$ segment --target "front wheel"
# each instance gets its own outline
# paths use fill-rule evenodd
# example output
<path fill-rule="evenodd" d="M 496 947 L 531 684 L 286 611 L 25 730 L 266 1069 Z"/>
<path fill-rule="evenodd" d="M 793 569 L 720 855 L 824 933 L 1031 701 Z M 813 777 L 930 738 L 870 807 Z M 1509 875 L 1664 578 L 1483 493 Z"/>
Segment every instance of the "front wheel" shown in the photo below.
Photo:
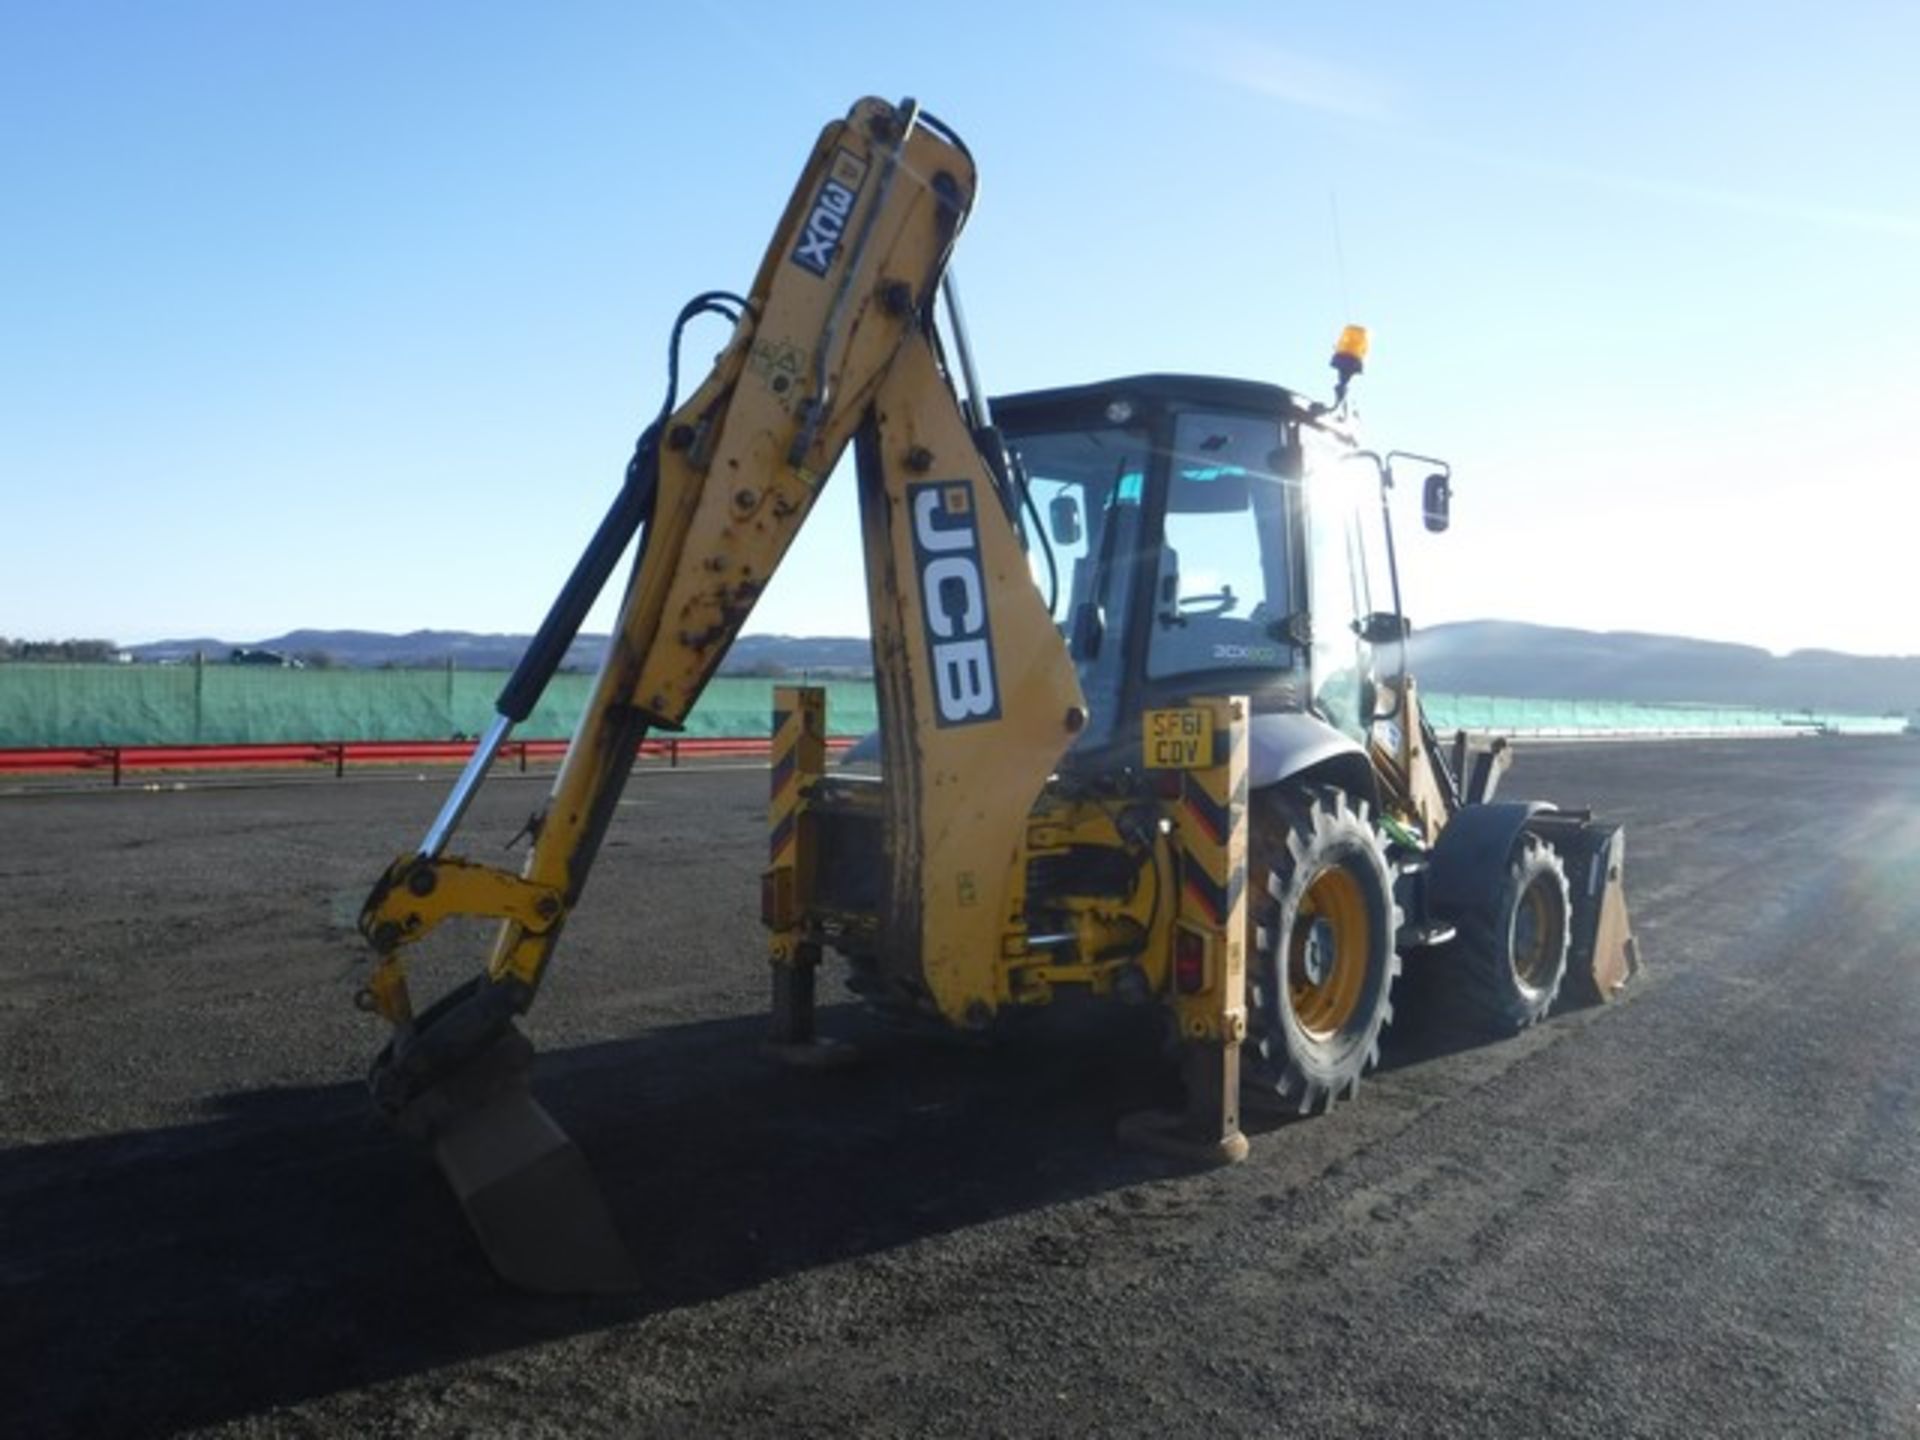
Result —
<path fill-rule="evenodd" d="M 1266 792 L 1254 797 L 1250 856 L 1249 1037 L 1243 1070 L 1248 1084 L 1271 1092 L 1303 1114 L 1330 1107 L 1332 1100 L 1357 1094 L 1362 1074 L 1378 1062 L 1379 1034 L 1391 1017 L 1391 989 L 1400 967 L 1394 944 L 1399 921 L 1389 866 L 1364 804 L 1335 789 Z"/>
<path fill-rule="evenodd" d="M 1445 975 L 1456 1012 L 1470 1027 L 1498 1035 L 1516 1034 L 1546 1016 L 1565 978 L 1569 952 L 1571 903 L 1568 879 L 1558 854 L 1536 836 L 1525 835 L 1517 846 L 1497 889 L 1479 906 L 1458 918 L 1452 963 L 1455 973 Z"/>

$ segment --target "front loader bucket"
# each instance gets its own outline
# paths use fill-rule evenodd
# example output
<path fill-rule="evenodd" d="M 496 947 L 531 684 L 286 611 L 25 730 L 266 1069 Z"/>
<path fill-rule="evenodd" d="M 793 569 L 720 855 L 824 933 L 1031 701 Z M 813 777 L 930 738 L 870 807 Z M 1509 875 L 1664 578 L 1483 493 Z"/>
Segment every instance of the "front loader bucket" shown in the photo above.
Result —
<path fill-rule="evenodd" d="M 638 1274 L 582 1153 L 526 1087 L 532 1047 L 517 1030 L 509 1029 L 496 1043 L 409 1103 L 396 1119 L 401 1129 L 425 1141 L 462 1207 L 492 1267 L 508 1283 L 530 1291 L 559 1294 L 624 1292 L 638 1286 Z"/>
<path fill-rule="evenodd" d="M 1624 889 L 1624 826 L 1583 819 L 1563 826 L 1556 818 L 1533 826 L 1546 833 L 1562 857 L 1568 877 L 1572 907 L 1568 966 L 1561 994 L 1563 1009 L 1614 1000 L 1641 968 L 1638 946 L 1631 929 Z"/>

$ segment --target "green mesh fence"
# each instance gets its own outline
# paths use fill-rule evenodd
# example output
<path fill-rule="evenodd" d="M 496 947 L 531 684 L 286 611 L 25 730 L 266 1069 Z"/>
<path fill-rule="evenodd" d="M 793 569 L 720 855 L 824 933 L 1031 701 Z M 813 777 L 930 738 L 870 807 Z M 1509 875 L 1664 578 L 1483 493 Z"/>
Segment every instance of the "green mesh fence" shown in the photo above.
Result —
<path fill-rule="evenodd" d="M 1738 734 L 1742 732 L 1771 733 L 1799 730 L 1863 734 L 1900 732 L 1904 723 L 1900 718 L 1868 717 L 1809 711 L 1796 712 L 1686 704 L 1422 694 L 1420 700 L 1437 732 L 1465 729 L 1515 733 L 1669 733 L 1695 731 Z"/>
<path fill-rule="evenodd" d="M 449 739 L 475 736 L 486 726 L 505 676 L 497 672 L 427 671 L 316 671 L 228 665 L 89 665 L 0 663 L 0 747 Z M 1424 694 L 1421 698 L 1437 731 L 1463 729 L 1521 733 L 1771 732 L 1824 728 L 1846 733 L 1892 733 L 1902 728 L 1900 719 L 1705 706 Z M 769 732 L 772 680 L 727 677 L 712 681 L 689 720 L 686 734 L 697 737 L 765 737 Z M 570 736 L 591 690 L 591 675 L 556 675 L 535 713 L 515 732 L 524 739 L 563 739 Z M 829 726 L 834 735 L 863 735 L 876 726 L 875 694 L 867 681 L 827 681 Z"/>
<path fill-rule="evenodd" d="M 426 671 L 321 671 L 226 665 L 83 665 L 18 663 L 0 665 L 0 747 L 178 744 L 237 744 L 321 741 L 432 740 L 473 737 L 485 728 L 506 675 L 494 672 Z M 699 737 L 766 737 L 770 730 L 772 679 L 720 678 L 709 684 L 684 733 Z M 592 690 L 592 675 L 556 675 L 534 713 L 515 730 L 520 739 L 569 738 Z M 865 681 L 827 682 L 829 727 L 837 735 L 864 735 L 876 725 L 874 693 Z"/>

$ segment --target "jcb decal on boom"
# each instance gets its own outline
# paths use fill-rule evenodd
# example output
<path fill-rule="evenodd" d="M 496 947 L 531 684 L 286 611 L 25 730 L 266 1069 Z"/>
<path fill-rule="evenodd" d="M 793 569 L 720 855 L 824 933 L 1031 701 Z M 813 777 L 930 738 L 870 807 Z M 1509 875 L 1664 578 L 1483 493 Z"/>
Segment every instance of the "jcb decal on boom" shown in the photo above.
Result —
<path fill-rule="evenodd" d="M 825 277 L 836 258 L 867 171 L 867 162 L 853 152 L 843 149 L 838 151 L 829 174 L 822 182 L 791 257 L 792 261 L 815 275 Z"/>
<path fill-rule="evenodd" d="M 916 570 L 929 653 L 937 723 L 944 727 L 999 719 L 1000 708 L 972 488 L 964 480 L 914 484 L 907 487 Z"/>

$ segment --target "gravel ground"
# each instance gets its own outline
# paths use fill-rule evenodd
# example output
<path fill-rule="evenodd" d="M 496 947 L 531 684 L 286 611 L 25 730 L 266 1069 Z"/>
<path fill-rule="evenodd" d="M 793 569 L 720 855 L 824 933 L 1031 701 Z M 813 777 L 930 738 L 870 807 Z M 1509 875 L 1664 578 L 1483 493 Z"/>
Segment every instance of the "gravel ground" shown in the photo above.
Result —
<path fill-rule="evenodd" d="M 1195 1175 L 1115 1144 L 1115 1121 L 1172 1095 L 1147 1016 L 1088 1009 L 1034 1018 L 985 1044 L 886 1033 L 851 1005 L 825 1009 L 824 1028 L 865 1041 L 864 1063 L 845 1073 L 792 1075 L 755 1057 L 765 977 L 756 911 L 765 772 L 650 772 L 637 778 L 528 1030 L 541 1048 L 538 1091 L 587 1152 L 647 1279 L 642 1294 L 589 1301 L 526 1298 L 492 1279 L 432 1166 L 367 1116 L 358 1079 L 379 1029 L 348 1006 L 358 960 L 350 920 L 375 871 L 425 827 L 448 777 L 0 795 L 0 1361 L 0 1430 L 7 1434 L 874 1434 L 1920 1435 L 1920 746 L 1899 739 L 1531 748 L 1509 786 L 1626 819 L 1630 892 L 1650 976 L 1629 1000 L 1484 1047 L 1404 1022 L 1361 1101 L 1305 1123 L 1255 1122 L 1249 1163 Z M 502 775 L 468 822 L 469 854 L 490 855 L 538 802 L 544 782 Z M 476 966 L 483 940 L 472 931 L 437 946 L 429 992 Z"/>

